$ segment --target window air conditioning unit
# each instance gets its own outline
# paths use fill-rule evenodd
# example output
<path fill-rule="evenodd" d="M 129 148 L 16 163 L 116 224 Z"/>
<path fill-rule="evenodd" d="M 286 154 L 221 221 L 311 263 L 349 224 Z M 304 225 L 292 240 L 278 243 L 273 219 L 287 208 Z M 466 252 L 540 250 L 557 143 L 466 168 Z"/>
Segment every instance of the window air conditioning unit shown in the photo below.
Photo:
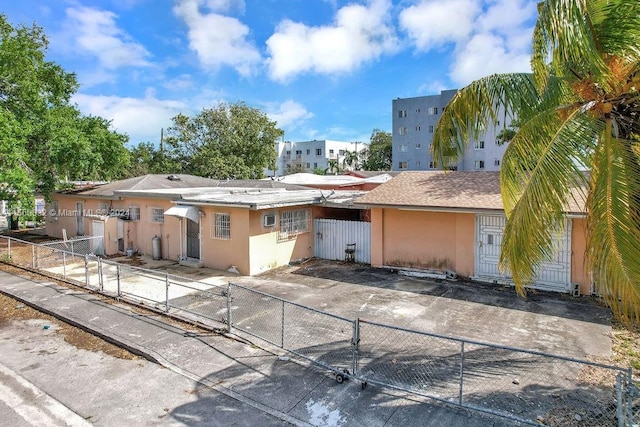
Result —
<path fill-rule="evenodd" d="M 276 218 L 275 214 L 267 214 L 263 216 L 263 226 L 266 227 L 271 227 L 275 226 L 276 222 Z"/>

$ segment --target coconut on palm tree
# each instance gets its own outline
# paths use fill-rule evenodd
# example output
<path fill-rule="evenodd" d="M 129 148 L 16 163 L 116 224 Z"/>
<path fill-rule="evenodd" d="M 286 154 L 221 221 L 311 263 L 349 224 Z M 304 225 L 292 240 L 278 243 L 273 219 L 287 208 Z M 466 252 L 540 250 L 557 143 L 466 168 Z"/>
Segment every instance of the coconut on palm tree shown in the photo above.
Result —
<path fill-rule="evenodd" d="M 640 4 L 637 0 L 547 0 L 539 3 L 537 20 L 533 35 L 532 73 L 493 75 L 476 81 L 459 91 L 446 108 L 434 133 L 433 148 L 438 161 L 445 164 L 463 153 L 469 138 L 476 136 L 489 124 L 498 122 L 501 103 L 517 120 L 519 125 L 504 155 L 501 170 L 501 191 L 507 220 L 501 254 L 501 267 L 510 270 L 519 293 L 524 293 L 524 288 L 534 276 L 536 267 L 553 253 L 553 235 L 564 218 L 566 207 L 573 198 L 583 197 L 587 214 L 587 263 L 598 291 L 621 319 L 640 319 Z"/>

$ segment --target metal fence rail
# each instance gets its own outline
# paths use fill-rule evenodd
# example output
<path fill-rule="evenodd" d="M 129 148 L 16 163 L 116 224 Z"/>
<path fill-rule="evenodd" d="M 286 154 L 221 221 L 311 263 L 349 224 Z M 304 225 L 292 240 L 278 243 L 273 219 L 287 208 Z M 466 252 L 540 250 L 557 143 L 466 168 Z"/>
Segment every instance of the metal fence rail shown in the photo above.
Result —
<path fill-rule="evenodd" d="M 106 260 L 90 254 L 81 254 L 48 244 L 38 245 L 0 235 L 0 260 L 70 280 L 107 295 L 128 300 L 216 328 L 226 328 L 228 332 L 256 337 L 316 365 L 334 372 L 339 382 L 350 377 L 364 384 L 374 384 L 428 397 L 454 406 L 475 410 L 532 425 L 570 426 L 640 426 L 640 394 L 631 369 L 510 347 L 418 331 L 357 319 L 351 320 L 295 303 L 233 283 L 222 286 Z"/>

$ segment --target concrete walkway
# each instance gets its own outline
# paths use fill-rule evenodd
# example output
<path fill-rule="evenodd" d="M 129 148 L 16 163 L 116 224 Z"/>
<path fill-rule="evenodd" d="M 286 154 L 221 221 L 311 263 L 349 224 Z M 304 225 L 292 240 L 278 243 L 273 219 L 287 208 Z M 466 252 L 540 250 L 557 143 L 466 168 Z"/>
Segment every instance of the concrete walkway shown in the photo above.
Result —
<path fill-rule="evenodd" d="M 0 292 L 15 298 L 24 303 L 126 348 L 225 395 L 281 420 L 283 424 L 341 426 L 353 425 L 384 426 L 424 425 L 437 426 L 464 425 L 470 426 L 511 425 L 505 421 L 488 420 L 477 413 L 469 413 L 371 386 L 361 391 L 359 383 L 349 382 L 339 385 L 329 373 L 288 361 L 279 360 L 278 354 L 267 351 L 240 339 L 186 329 L 157 315 L 149 315 L 122 304 L 116 304 L 101 296 L 76 289 L 64 287 L 45 280 L 32 280 L 0 271 Z M 242 414 L 238 414 L 238 425 L 243 425 Z"/>

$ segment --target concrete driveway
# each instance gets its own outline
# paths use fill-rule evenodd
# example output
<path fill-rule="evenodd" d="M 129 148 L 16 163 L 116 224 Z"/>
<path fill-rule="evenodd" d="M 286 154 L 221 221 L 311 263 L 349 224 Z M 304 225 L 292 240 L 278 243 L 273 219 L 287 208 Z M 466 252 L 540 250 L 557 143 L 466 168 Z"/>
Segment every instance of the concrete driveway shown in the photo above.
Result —
<path fill-rule="evenodd" d="M 535 291 L 530 291 L 526 298 L 518 297 L 512 287 L 445 281 L 440 282 L 403 276 L 391 271 L 362 265 L 320 260 L 312 260 L 305 263 L 282 268 L 254 277 L 241 276 L 204 268 L 194 269 L 173 264 L 156 265 L 157 270 L 218 284 L 229 281 L 323 311 L 352 319 L 357 318 L 434 333 L 491 343 L 541 351 L 577 358 L 611 356 L 611 312 L 592 297 L 573 297 L 563 294 Z"/>

